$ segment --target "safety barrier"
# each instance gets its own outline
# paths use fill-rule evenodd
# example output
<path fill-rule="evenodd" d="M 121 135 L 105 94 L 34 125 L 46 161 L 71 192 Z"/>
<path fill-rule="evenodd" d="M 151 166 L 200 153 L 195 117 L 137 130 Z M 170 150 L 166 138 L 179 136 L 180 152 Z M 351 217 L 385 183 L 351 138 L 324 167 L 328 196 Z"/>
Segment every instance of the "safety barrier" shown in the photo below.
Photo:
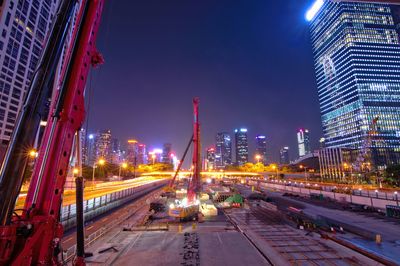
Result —
<path fill-rule="evenodd" d="M 382 193 L 376 192 L 377 193 L 370 192 L 362 193 L 362 191 L 356 190 L 349 190 L 349 194 L 335 192 L 328 188 L 316 189 L 301 187 L 297 186 L 287 183 L 282 184 L 267 182 L 261 182 L 261 186 L 265 188 L 273 189 L 278 190 L 284 192 L 303 195 L 307 196 L 316 195 L 316 194 L 342 202 L 346 202 L 354 204 L 364 205 L 380 209 L 385 210 L 387 205 L 391 205 L 400 206 L 398 197 L 396 193 L 390 194 L 386 193 Z M 257 184 L 253 180 L 250 184 Z"/>
<path fill-rule="evenodd" d="M 129 208 L 126 212 L 124 212 L 119 216 L 108 223 L 94 232 L 90 234 L 85 236 L 85 247 L 89 247 L 92 243 L 101 237 L 117 225 L 120 224 L 127 219 L 137 211 L 143 204 L 134 204 L 133 208 Z M 138 198 L 160 188 L 166 184 L 164 180 L 163 182 L 153 183 L 149 188 L 149 185 L 143 186 L 141 191 L 135 194 L 135 198 Z M 64 262 L 68 262 L 74 258 L 76 251 L 76 244 L 63 250 L 63 254 Z M 143 201 L 146 201 L 154 196 L 152 193 L 140 199 Z"/>
<path fill-rule="evenodd" d="M 92 198 L 84 201 L 83 205 L 85 221 L 90 220 L 129 201 L 136 197 L 138 193 L 145 190 L 149 188 L 157 188 L 162 186 L 166 184 L 166 181 L 162 180 L 162 181 L 152 183 L 138 187 L 130 188 L 123 190 L 104 195 L 100 197 Z M 61 211 L 60 220 L 65 230 L 72 228 L 76 225 L 76 204 L 72 204 L 63 207 Z"/>

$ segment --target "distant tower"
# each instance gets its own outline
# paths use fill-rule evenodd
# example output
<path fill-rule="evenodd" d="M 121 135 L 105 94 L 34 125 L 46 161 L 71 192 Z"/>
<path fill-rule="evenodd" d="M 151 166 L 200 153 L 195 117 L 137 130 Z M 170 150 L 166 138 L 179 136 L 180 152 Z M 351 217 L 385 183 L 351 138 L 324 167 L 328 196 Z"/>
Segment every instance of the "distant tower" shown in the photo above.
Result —
<path fill-rule="evenodd" d="M 206 170 L 212 170 L 216 169 L 216 163 L 215 158 L 216 160 L 216 155 L 215 148 L 213 147 L 209 148 L 208 148 L 206 152 Z"/>
<path fill-rule="evenodd" d="M 172 162 L 171 153 L 172 155 L 172 144 L 170 143 L 165 143 L 163 146 L 162 154 L 161 157 L 161 161 L 162 163 L 171 164 Z"/>
<path fill-rule="evenodd" d="M 221 132 L 216 134 L 216 142 L 215 161 L 215 165 L 217 169 L 223 169 L 227 166 L 232 164 L 232 142 L 230 134 L 226 132 Z"/>
<path fill-rule="evenodd" d="M 140 144 L 138 145 L 137 160 L 137 164 L 147 164 L 147 158 L 146 149 L 146 145 L 144 144 Z"/>
<path fill-rule="evenodd" d="M 110 162 L 112 161 L 111 154 L 111 131 L 109 130 L 105 130 L 99 134 L 97 139 L 96 140 L 96 152 L 97 152 L 96 156 L 96 160 L 101 159 L 99 158 L 105 159 L 105 160 Z"/>
<path fill-rule="evenodd" d="M 115 164 L 120 164 L 122 161 L 122 157 L 121 144 L 119 140 L 115 138 L 112 138 L 111 143 L 111 158 L 112 158 L 111 162 Z"/>
<path fill-rule="evenodd" d="M 289 151 L 289 147 L 283 147 L 280 151 L 280 164 L 285 165 L 290 164 Z"/>
<path fill-rule="evenodd" d="M 235 129 L 235 139 L 236 157 L 236 161 L 237 165 L 241 166 L 248 162 L 248 154 L 249 154 L 248 150 L 248 146 L 247 129 L 246 128 L 243 128 L 239 129 Z"/>
<path fill-rule="evenodd" d="M 127 162 L 128 162 L 133 165 L 136 165 L 138 144 L 138 141 L 134 139 L 130 139 L 129 141 L 128 139 L 128 144 L 127 148 L 126 157 Z"/>
<path fill-rule="evenodd" d="M 297 133 L 298 148 L 299 152 L 299 157 L 301 157 L 311 153 L 310 142 L 309 132 L 308 129 L 299 129 Z"/>
<path fill-rule="evenodd" d="M 258 135 L 256 138 L 256 156 L 261 156 L 261 158 L 259 161 L 263 163 L 265 166 L 267 163 L 267 151 L 266 136 L 264 135 Z"/>

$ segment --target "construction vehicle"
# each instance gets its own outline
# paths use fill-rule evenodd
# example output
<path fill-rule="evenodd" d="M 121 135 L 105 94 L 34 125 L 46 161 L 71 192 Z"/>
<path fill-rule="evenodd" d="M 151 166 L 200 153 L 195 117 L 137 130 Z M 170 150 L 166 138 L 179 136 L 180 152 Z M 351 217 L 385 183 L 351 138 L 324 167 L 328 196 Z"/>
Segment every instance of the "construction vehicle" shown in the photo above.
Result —
<path fill-rule="evenodd" d="M 95 66 L 103 62 L 102 58 L 96 49 L 95 44 L 104 4 L 104 0 L 83 0 L 79 1 L 63 0 L 60 5 L 37 70 L 32 81 L 22 110 L 19 116 L 1 169 L 0 178 L 0 265 L 60 265 L 61 248 L 60 243 L 64 232 L 60 220 L 60 209 L 62 205 L 63 192 L 69 165 L 69 161 L 75 137 L 83 124 L 85 114 L 84 107 L 84 94 L 87 76 L 91 66 Z M 28 162 L 27 149 L 33 147 L 40 120 L 45 120 L 44 112 L 48 97 L 53 92 L 49 114 L 38 156 L 32 175 L 24 207 L 21 214 L 16 214 L 14 208 L 23 180 L 24 173 Z M 76 265 L 84 265 L 84 256 L 81 249 L 77 251 Z M 56 80 L 57 75 L 58 64 L 62 64 L 60 78 Z M 68 37 L 70 41 L 64 58 L 63 53 Z M 56 87 L 53 91 L 53 83 Z"/>
<path fill-rule="evenodd" d="M 175 200 L 175 202 L 170 204 L 168 213 L 170 217 L 173 217 L 179 220 L 188 220 L 193 218 L 197 218 L 199 211 L 199 204 L 200 206 L 199 196 L 201 184 L 200 171 L 201 173 L 200 136 L 199 111 L 199 99 L 194 97 L 193 102 L 194 114 L 193 131 L 193 135 L 192 139 L 193 145 L 193 155 L 192 160 L 193 170 L 193 174 L 188 184 L 187 197 L 181 200 Z M 186 154 L 188 147 L 185 152 Z"/>

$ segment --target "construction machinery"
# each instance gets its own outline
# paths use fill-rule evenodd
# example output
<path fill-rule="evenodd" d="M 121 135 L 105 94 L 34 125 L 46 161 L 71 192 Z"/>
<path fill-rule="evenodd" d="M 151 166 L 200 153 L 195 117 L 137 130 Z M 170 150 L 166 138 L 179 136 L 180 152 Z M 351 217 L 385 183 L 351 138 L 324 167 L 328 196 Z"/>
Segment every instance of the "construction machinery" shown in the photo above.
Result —
<path fill-rule="evenodd" d="M 102 63 L 102 58 L 96 49 L 95 44 L 103 8 L 104 0 L 85 0 L 77 1 L 63 0 L 60 5 L 37 70 L 31 83 L 28 94 L 18 120 L 0 172 L 0 265 L 60 265 L 61 250 L 60 246 L 63 230 L 60 220 L 60 209 L 62 205 L 62 197 L 69 165 L 69 161 L 74 140 L 83 123 L 85 114 L 84 105 L 84 94 L 87 76 L 91 66 L 95 66 Z M 22 183 L 27 163 L 27 149 L 33 146 L 40 120 L 45 120 L 44 113 L 48 97 L 53 92 L 48 118 L 37 160 L 33 171 L 22 214 L 17 214 L 14 208 Z M 75 264 L 84 265 L 84 253 L 78 249 Z M 58 69 L 61 64 L 61 73 L 59 76 Z M 64 58 L 64 47 L 67 47 Z"/>
<path fill-rule="evenodd" d="M 169 207 L 169 216 L 181 220 L 187 220 L 192 218 L 196 218 L 199 211 L 199 195 L 201 188 L 201 179 L 200 174 L 201 170 L 200 139 L 199 109 L 199 99 L 194 97 L 193 102 L 194 113 L 193 132 L 192 142 L 193 144 L 193 151 L 192 162 L 193 172 L 192 176 L 189 181 L 188 186 L 187 193 L 187 197 L 181 200 L 175 200 L 175 202 L 171 203 Z M 176 176 L 176 175 L 176 173 L 174 177 L 173 182 Z M 185 152 L 186 154 L 188 147 Z M 182 159 L 181 163 L 184 161 Z"/>

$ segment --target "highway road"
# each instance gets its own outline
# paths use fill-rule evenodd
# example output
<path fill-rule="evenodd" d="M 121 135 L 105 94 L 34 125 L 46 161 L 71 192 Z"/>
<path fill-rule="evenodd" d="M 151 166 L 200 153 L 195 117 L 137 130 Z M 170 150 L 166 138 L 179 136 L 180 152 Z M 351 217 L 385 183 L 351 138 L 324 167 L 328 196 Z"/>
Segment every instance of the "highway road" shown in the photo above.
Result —
<path fill-rule="evenodd" d="M 84 194 L 85 200 L 101 196 L 130 188 L 137 187 L 156 182 L 164 178 L 147 176 L 148 177 L 141 177 L 133 179 L 121 181 L 107 182 L 97 184 L 93 187 L 85 187 Z M 75 203 L 75 191 L 71 190 L 65 190 L 63 198 L 63 206 L 69 205 Z M 17 202 L 17 207 L 22 208 L 25 200 L 26 194 L 21 194 Z"/>

